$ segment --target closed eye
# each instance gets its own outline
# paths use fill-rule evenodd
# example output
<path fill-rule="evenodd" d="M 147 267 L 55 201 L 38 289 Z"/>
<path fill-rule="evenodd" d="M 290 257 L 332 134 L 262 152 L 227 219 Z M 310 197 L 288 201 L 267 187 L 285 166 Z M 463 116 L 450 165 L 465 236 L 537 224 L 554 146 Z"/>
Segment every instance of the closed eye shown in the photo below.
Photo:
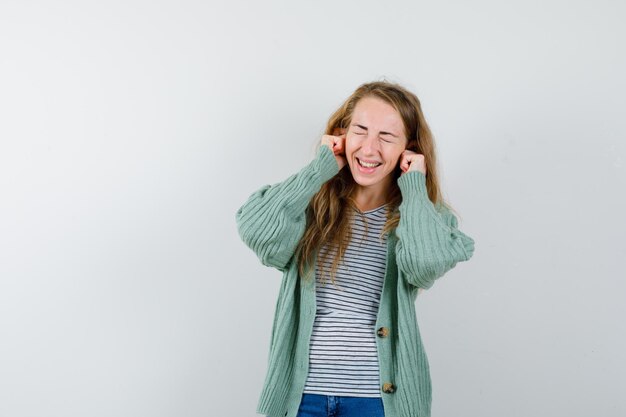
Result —
<path fill-rule="evenodd" d="M 387 143 L 394 143 L 395 136 L 387 132 L 383 132 L 380 134 L 381 140 L 382 140 Z"/>
<path fill-rule="evenodd" d="M 356 129 L 353 129 L 353 133 L 358 135 L 362 135 L 366 134 L 367 130 L 368 129 L 364 126 L 356 124 L 351 125 Z"/>
<path fill-rule="evenodd" d="M 351 131 L 356 135 L 366 135 L 368 130 L 365 126 L 358 124 L 351 124 L 353 125 L 350 125 L 356 128 Z M 389 137 L 393 138 L 398 137 L 392 133 L 388 132 L 380 132 L 381 138 L 385 143 L 394 143 L 394 141 Z M 383 139 L 382 136 L 386 136 Z"/>

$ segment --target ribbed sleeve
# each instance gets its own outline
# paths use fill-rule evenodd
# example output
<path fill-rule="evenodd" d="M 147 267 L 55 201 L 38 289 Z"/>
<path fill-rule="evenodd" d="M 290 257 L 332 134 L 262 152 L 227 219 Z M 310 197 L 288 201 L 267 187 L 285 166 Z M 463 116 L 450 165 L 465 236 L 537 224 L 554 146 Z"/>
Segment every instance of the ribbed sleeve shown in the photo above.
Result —
<path fill-rule="evenodd" d="M 396 247 L 396 256 L 398 267 L 410 284 L 426 289 L 430 288 L 436 280 L 461 261 L 468 261 L 474 253 L 474 240 L 457 229 L 457 219 L 448 209 L 443 206 L 436 208 L 428 198 L 425 175 L 418 171 L 412 171 L 404 174 L 397 180 L 403 199 L 399 207 L 400 213 L 400 219 L 396 232 L 398 243 Z"/>
<path fill-rule="evenodd" d="M 331 149 L 325 145 L 320 145 L 313 160 L 297 173 L 291 176 L 284 181 L 273 185 L 265 185 L 251 195 L 236 214 L 236 221 L 239 234 L 244 243 L 254 251 L 263 265 L 274 267 L 283 271 L 294 253 L 296 247 L 304 232 L 306 221 L 305 211 L 311 199 L 320 189 L 323 184 L 339 172 L 339 167 Z"/>

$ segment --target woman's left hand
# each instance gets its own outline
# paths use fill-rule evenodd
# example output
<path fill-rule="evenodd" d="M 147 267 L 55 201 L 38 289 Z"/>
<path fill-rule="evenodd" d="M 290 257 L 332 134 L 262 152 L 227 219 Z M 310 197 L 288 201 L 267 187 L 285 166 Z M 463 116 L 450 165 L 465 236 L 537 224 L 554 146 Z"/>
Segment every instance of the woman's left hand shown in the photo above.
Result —
<path fill-rule="evenodd" d="M 405 150 L 400 157 L 400 167 L 402 171 L 401 175 L 407 172 L 416 171 L 421 171 L 425 176 L 426 172 L 425 158 L 423 154 L 419 154 L 413 151 Z"/>

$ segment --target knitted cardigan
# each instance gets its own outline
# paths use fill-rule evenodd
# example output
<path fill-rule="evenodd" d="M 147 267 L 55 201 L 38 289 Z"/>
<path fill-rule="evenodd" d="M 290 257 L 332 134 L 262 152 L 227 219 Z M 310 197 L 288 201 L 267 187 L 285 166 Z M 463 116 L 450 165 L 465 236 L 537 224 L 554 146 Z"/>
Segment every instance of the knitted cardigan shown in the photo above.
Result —
<path fill-rule="evenodd" d="M 467 261 L 474 253 L 474 240 L 457 229 L 457 218 L 442 205 L 434 206 L 428 197 L 424 174 L 418 171 L 403 173 L 397 181 L 402 195 L 399 224 L 387 237 L 387 263 L 375 329 L 386 328 L 376 334 L 382 400 L 386 417 L 429 417 L 431 405 L 431 381 L 428 361 L 421 339 L 416 319 L 415 302 L 419 288 L 429 289 L 436 280 L 461 261 Z M 256 412 L 273 417 L 296 417 L 308 372 L 309 343 L 316 312 L 315 279 L 301 280 L 294 254 L 296 247 L 304 233 L 306 224 L 306 211 L 311 199 L 320 189 L 323 184 L 339 172 L 339 167 L 331 149 L 322 144 L 317 150 L 315 158 L 297 173 L 277 184 L 264 186 L 252 194 L 236 214 L 238 233 L 245 244 L 254 251 L 263 265 L 276 268 L 283 274 L 275 310 L 268 360 L 268 368 Z"/>

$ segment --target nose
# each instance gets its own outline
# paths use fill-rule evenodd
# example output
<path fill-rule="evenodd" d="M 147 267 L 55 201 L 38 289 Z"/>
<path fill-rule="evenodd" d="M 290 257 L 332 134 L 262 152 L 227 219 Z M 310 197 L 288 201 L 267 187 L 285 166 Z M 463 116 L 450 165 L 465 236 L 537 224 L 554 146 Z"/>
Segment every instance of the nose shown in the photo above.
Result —
<path fill-rule="evenodd" d="M 377 134 L 369 131 L 362 143 L 362 149 L 365 155 L 369 155 L 376 154 L 379 150 L 379 143 Z"/>

